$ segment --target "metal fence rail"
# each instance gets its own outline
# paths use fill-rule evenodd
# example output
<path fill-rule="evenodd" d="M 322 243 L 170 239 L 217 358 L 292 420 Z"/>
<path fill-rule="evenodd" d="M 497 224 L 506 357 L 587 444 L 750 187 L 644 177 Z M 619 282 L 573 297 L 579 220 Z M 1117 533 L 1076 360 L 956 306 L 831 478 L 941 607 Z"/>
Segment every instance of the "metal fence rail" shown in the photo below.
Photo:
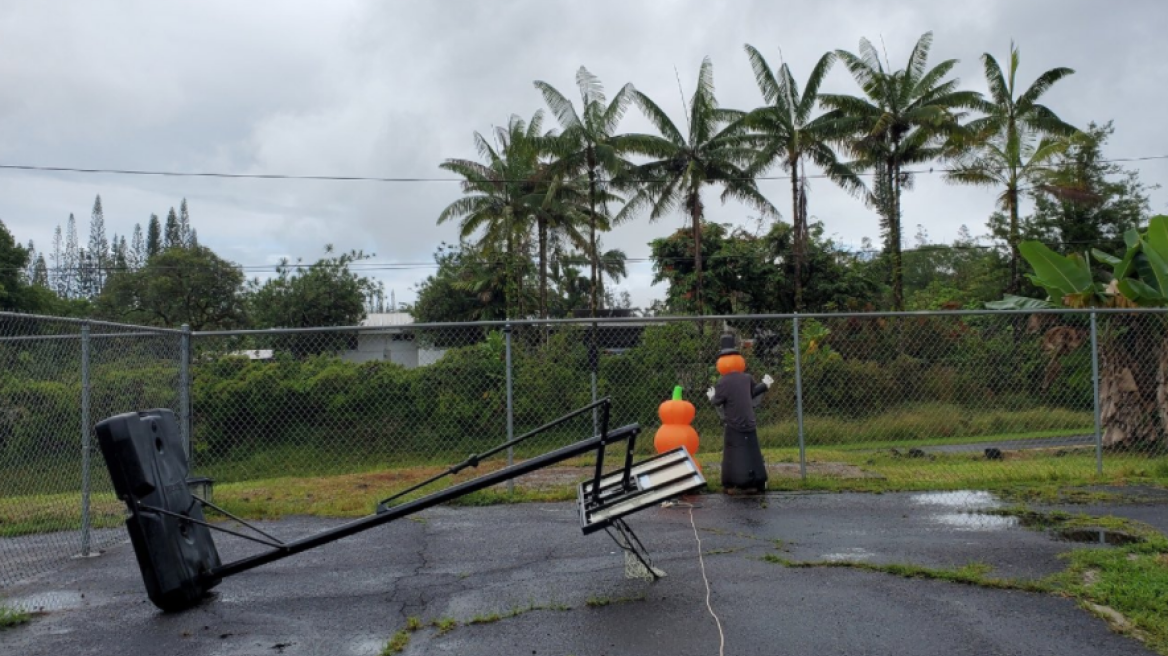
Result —
<path fill-rule="evenodd" d="M 612 397 L 614 423 L 638 422 L 655 431 L 658 407 L 678 384 L 697 409 L 699 453 L 709 479 L 717 482 L 722 426 L 705 393 L 719 378 L 715 367 L 722 333 L 734 334 L 752 374 L 776 379 L 756 411 L 774 488 L 840 484 L 946 488 L 1079 479 L 1108 471 L 1168 477 L 1162 398 L 1168 398 L 1168 311 L 1086 311 L 883 313 L 489 322 L 196 333 L 0 313 L 0 590 L 67 557 L 97 550 L 122 537 L 120 510 L 92 441 L 92 424 L 115 413 L 162 406 L 177 411 L 195 473 L 231 483 L 444 464 L 478 453 L 604 395 Z M 518 460 L 587 437 L 587 421 L 547 433 L 507 455 Z M 651 453 L 651 438 L 638 447 Z"/>

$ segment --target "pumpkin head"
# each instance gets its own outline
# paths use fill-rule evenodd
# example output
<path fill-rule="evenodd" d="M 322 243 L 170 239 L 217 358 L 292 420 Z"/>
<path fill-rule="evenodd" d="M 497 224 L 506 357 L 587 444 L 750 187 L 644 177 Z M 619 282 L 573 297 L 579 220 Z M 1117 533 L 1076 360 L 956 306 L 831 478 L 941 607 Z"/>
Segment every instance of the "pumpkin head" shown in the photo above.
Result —
<path fill-rule="evenodd" d="M 746 368 L 746 363 L 743 356 L 736 354 L 720 356 L 717 361 L 717 369 L 721 375 L 725 375 L 732 372 L 745 372 Z"/>
<path fill-rule="evenodd" d="M 696 454 L 699 444 L 699 437 L 696 431 L 690 423 L 695 418 L 695 409 L 693 404 L 681 398 L 682 389 L 679 385 L 674 388 L 673 398 L 662 403 L 659 407 L 659 413 L 662 423 L 655 436 L 654 443 L 655 448 L 658 453 L 664 453 L 683 446 L 692 455 Z"/>
<path fill-rule="evenodd" d="M 658 413 L 663 425 L 669 425 L 673 424 L 684 425 L 690 424 L 693 420 L 696 414 L 696 410 L 693 404 L 680 398 L 680 394 L 681 386 L 675 388 L 673 399 L 663 402 L 659 407 Z"/>

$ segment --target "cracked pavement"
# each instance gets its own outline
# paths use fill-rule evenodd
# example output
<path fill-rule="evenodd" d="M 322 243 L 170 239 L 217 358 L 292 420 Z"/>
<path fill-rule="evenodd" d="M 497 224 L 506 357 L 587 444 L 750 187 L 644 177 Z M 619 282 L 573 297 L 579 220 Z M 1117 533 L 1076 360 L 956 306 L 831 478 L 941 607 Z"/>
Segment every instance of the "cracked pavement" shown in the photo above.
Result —
<path fill-rule="evenodd" d="M 717 654 L 719 630 L 705 607 L 705 592 L 688 505 L 648 509 L 628 519 L 667 577 L 655 583 L 624 579 L 622 555 L 603 533 L 582 537 L 572 502 L 484 507 L 441 507 L 224 580 L 205 604 L 180 614 L 161 614 L 148 602 L 128 543 L 5 591 L 8 601 L 46 609 L 28 625 L 0 633 L 0 653 L 18 655 L 188 654 L 202 656 L 284 655 L 377 655 L 411 616 L 429 625 L 412 633 L 403 654 Z M 954 568 L 977 561 L 994 566 L 993 577 L 1037 579 L 1064 568 L 1058 554 L 1083 547 L 1017 526 L 1013 519 L 969 512 L 1001 505 L 986 493 L 884 494 L 771 494 L 763 498 L 693 497 L 692 518 L 699 531 L 713 606 L 723 626 L 727 654 L 1150 654 L 1140 642 L 1117 634 L 1067 598 L 834 568 L 791 569 L 762 560 L 767 553 L 798 561 L 847 560 Z M 1067 508 L 1076 512 L 1125 514 L 1168 527 L 1168 499 L 1137 504 Z M 338 520 L 297 517 L 259 524 L 284 540 L 336 525 Z M 257 545 L 216 536 L 224 561 L 253 552 Z M 460 623 L 445 633 L 428 624 L 446 618 Z M 468 625 L 469 619 L 512 614 L 499 620 Z"/>

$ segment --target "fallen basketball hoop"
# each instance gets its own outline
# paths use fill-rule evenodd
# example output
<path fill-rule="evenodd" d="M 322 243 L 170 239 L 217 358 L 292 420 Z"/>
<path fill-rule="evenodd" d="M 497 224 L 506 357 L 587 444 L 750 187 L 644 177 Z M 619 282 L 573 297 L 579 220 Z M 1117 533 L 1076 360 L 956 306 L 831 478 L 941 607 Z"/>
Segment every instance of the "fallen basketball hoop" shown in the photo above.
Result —
<path fill-rule="evenodd" d="M 625 553 L 626 575 L 654 579 L 664 574 L 653 567 L 647 551 L 624 520 L 630 514 L 669 499 L 700 489 L 706 482 L 684 447 L 634 464 L 633 451 L 640 426 L 634 423 L 609 431 L 608 424 L 611 401 L 606 397 L 482 454 L 473 455 L 435 477 L 383 500 L 371 515 L 298 540 L 284 542 L 190 492 L 188 464 L 174 414 L 165 409 L 116 415 L 97 424 L 96 432 L 116 493 L 129 509 L 126 524 L 149 598 L 159 608 L 173 612 L 194 606 L 224 578 L 332 542 L 560 462 L 593 452 L 597 455 L 593 477 L 579 486 L 577 501 L 584 535 L 605 529 Z M 443 477 L 478 465 L 482 460 L 596 408 L 600 408 L 600 434 L 593 437 L 399 505 L 392 502 Z M 226 564 L 221 562 L 210 531 L 215 530 L 268 546 L 270 550 Z M 618 470 L 605 474 L 602 467 L 607 446 L 626 441 L 623 464 Z M 254 531 L 254 535 L 207 523 L 204 508 L 219 513 Z"/>

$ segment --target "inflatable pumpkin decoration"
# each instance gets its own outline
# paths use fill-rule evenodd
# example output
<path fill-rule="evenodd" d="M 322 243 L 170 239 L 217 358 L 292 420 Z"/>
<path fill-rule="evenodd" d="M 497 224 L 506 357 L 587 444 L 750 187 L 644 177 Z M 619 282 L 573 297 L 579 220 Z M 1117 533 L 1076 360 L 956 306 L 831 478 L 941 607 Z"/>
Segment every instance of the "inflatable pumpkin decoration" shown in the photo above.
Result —
<path fill-rule="evenodd" d="M 694 458 L 699 446 L 699 435 L 691 424 L 695 416 L 696 410 L 693 404 L 682 399 L 683 387 L 675 386 L 672 398 L 662 403 L 659 407 L 658 413 L 662 423 L 655 436 L 654 445 L 657 452 L 664 453 L 683 446 Z"/>

